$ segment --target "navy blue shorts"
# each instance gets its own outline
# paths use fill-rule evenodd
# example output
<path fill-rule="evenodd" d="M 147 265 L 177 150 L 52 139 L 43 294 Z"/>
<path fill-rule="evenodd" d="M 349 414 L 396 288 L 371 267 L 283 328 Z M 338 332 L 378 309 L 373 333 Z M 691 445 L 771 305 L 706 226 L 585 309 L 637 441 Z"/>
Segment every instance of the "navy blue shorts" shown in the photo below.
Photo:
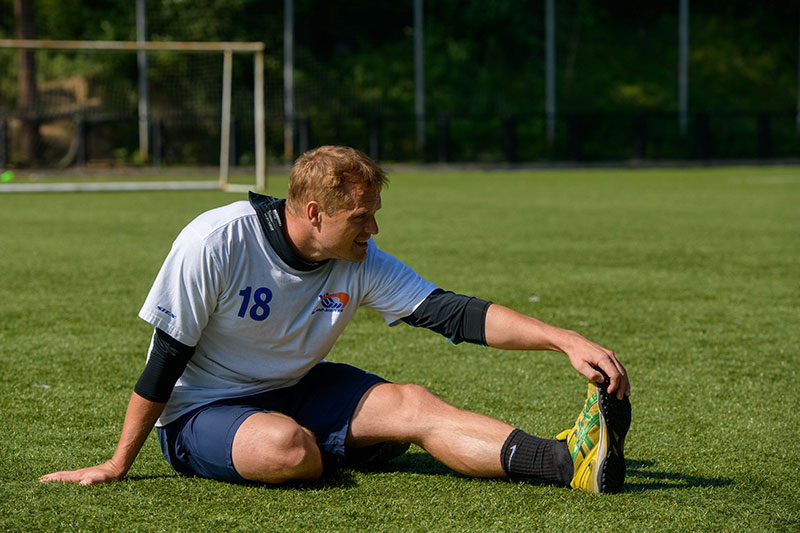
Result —
<path fill-rule="evenodd" d="M 246 482 L 234 468 L 231 455 L 233 439 L 240 425 L 252 414 L 262 412 L 277 412 L 287 415 L 314 434 L 323 456 L 344 457 L 346 436 L 352 414 L 364 394 L 373 386 L 387 381 L 376 375 L 345 364 L 320 362 L 294 386 L 245 397 L 217 401 L 198 408 L 157 430 L 162 452 L 169 464 L 180 473 L 231 482 Z"/>

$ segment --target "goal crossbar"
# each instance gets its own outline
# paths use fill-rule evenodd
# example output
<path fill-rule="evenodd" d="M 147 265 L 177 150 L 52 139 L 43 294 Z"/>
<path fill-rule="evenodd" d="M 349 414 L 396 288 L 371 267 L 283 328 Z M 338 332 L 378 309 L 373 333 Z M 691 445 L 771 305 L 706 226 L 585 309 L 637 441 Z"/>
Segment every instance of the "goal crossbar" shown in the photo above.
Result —
<path fill-rule="evenodd" d="M 264 54 L 265 44 L 261 42 L 198 42 L 110 41 L 46 40 L 0 39 L 0 48 L 23 49 L 80 50 L 159 51 L 171 51 L 224 53 L 220 156 L 220 172 L 218 184 L 220 189 L 232 189 L 228 183 L 229 165 L 229 150 L 231 118 L 230 107 L 232 75 L 231 62 L 232 52 L 252 53 L 254 57 L 254 109 L 256 190 L 264 190 L 266 186 L 266 163 L 264 93 Z"/>
<path fill-rule="evenodd" d="M 36 40 L 14 39 L 0 39 L 0 48 L 41 49 L 106 50 L 125 50 L 130 51 L 137 50 L 154 51 L 158 50 L 171 51 L 220 52 L 227 50 L 234 52 L 263 52 L 265 48 L 264 42 L 188 42 L 172 41 L 166 42 L 144 41 L 91 41 L 69 40 Z"/>

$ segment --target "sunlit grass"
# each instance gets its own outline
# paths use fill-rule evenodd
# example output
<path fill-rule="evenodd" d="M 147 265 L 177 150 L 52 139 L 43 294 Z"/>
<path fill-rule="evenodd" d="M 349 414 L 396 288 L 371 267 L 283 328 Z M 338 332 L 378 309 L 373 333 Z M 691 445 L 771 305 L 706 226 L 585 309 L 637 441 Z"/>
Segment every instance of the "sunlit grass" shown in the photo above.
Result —
<path fill-rule="evenodd" d="M 628 471 L 626 490 L 620 495 L 599 497 L 544 485 L 470 479 L 451 473 L 418 448 L 378 472 L 339 472 L 312 486 L 274 488 L 232 485 L 177 476 L 164 462 L 152 436 L 124 483 L 90 487 L 37 483 L 37 476 L 53 470 L 82 467 L 109 458 L 115 446 L 125 405 L 144 362 L 150 327 L 135 317 L 163 258 L 183 225 L 203 210 L 244 198 L 241 194 L 214 192 L 0 195 L 0 498 L 0 527 L 4 530 L 449 530 L 453 531 L 522 530 L 798 530 L 800 499 L 797 370 L 800 365 L 800 169 L 789 167 L 687 170 L 461 172 L 396 174 L 384 195 L 376 242 L 443 288 L 486 298 L 582 333 L 617 352 L 631 374 L 633 422 L 627 445 Z M 583 398 L 584 384 L 562 355 L 551 353 L 507 353 L 474 346 L 454 346 L 437 335 L 403 326 L 388 329 L 376 313 L 360 311 L 330 357 L 355 364 L 394 380 L 421 383 L 452 403 L 503 419 L 537 435 L 550 436 L 571 425 Z M 285 195 L 285 177 L 270 176 L 270 193 Z"/>

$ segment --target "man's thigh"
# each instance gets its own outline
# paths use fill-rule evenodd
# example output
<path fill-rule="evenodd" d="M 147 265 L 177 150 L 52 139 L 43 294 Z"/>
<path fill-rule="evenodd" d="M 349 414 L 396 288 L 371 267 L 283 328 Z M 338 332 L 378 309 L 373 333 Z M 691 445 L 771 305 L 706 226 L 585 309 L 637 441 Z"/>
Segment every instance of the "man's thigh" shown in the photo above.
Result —
<path fill-rule="evenodd" d="M 230 482 L 242 482 L 246 481 L 236 470 L 233 464 L 231 450 L 236 433 L 245 420 L 255 414 L 264 411 L 255 406 L 249 405 L 210 405 L 195 411 L 162 428 L 158 428 L 158 434 L 163 456 L 176 471 L 189 476 L 196 476 Z"/>
<path fill-rule="evenodd" d="M 320 363 L 304 379 L 301 387 L 294 391 L 291 400 L 291 407 L 279 411 L 290 416 L 302 426 L 312 431 L 323 454 L 340 458 L 345 456 L 345 445 L 352 417 L 362 399 L 375 385 L 386 383 L 384 379 L 376 375 L 345 364 L 329 363 Z"/>
<path fill-rule="evenodd" d="M 245 481 L 234 466 L 232 454 L 234 438 L 244 422 L 256 413 L 281 413 L 312 434 L 323 456 L 344 457 L 345 443 L 352 415 L 363 395 L 375 385 L 386 381 L 373 374 L 348 365 L 324 362 L 317 365 L 295 386 L 247 397 L 216 402 L 186 415 L 158 431 L 163 454 L 173 468 L 181 473 L 226 481 L 239 482 Z"/>

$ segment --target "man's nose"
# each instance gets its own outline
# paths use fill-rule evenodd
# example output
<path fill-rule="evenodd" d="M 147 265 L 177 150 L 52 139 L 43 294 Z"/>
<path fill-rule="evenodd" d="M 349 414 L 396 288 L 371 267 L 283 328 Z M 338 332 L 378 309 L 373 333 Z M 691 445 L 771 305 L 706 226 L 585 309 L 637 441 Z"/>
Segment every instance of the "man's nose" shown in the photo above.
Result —
<path fill-rule="evenodd" d="M 365 227 L 365 231 L 370 234 L 373 235 L 377 234 L 379 231 L 377 221 L 374 216 L 373 216 Z"/>

